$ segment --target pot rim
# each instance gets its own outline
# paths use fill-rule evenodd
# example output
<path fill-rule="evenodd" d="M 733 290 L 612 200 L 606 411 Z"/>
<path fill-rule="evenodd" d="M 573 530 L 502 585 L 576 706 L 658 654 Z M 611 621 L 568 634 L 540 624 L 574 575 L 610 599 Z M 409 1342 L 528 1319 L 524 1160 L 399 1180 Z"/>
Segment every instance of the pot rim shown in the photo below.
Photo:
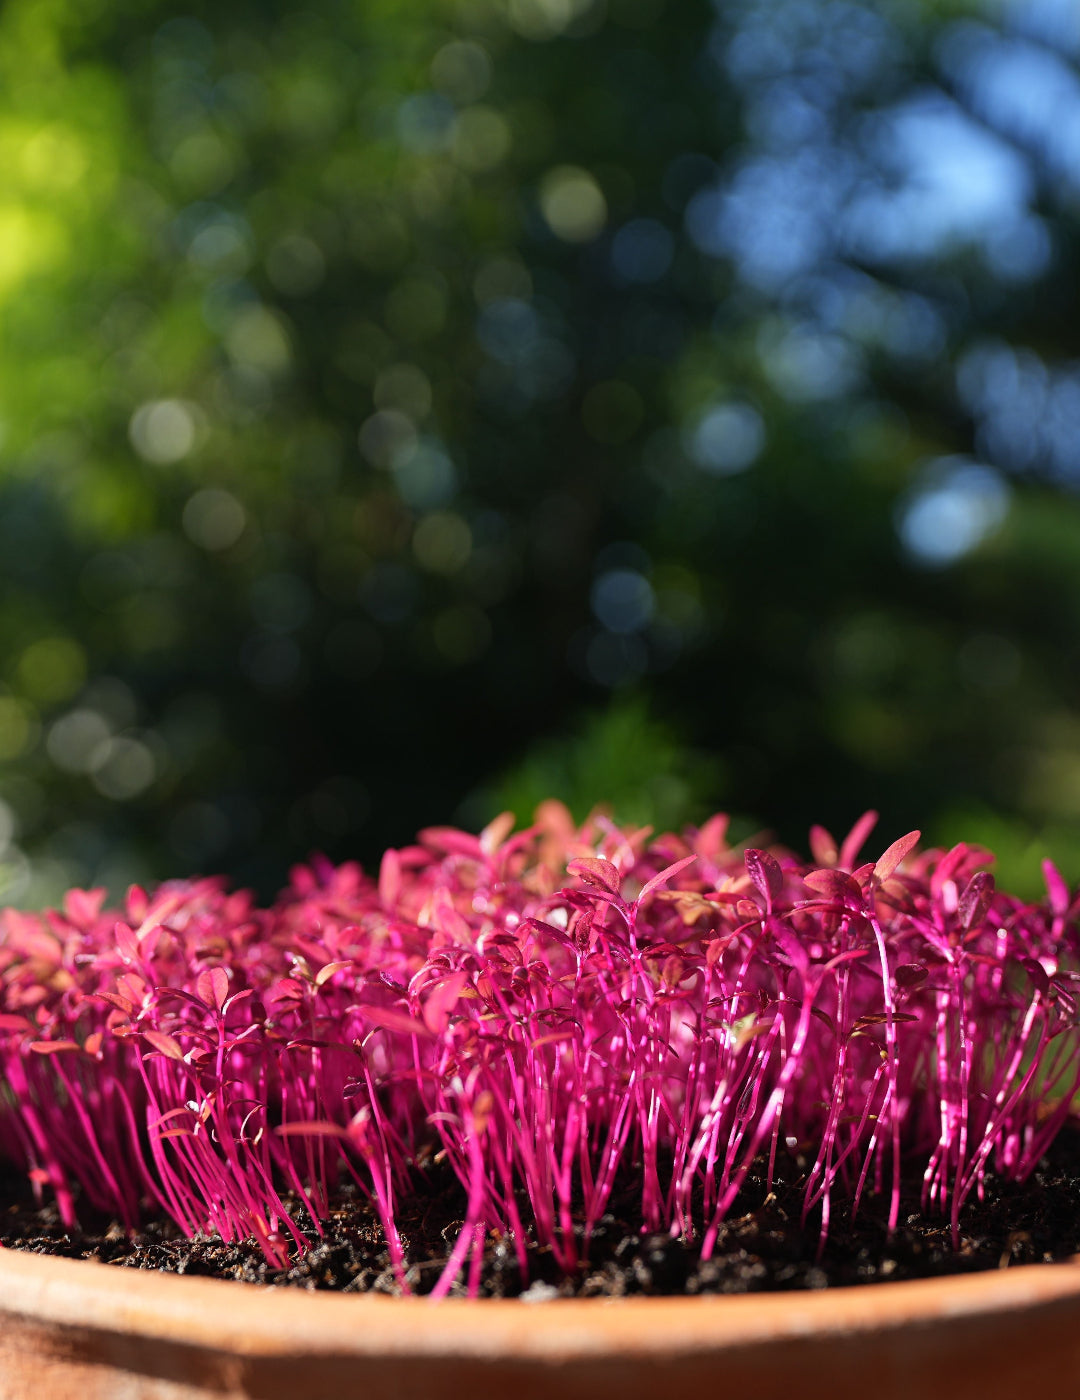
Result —
<path fill-rule="evenodd" d="M 178 1342 L 249 1357 L 314 1355 L 491 1359 L 508 1355 L 548 1363 L 617 1355 L 653 1360 L 667 1356 L 730 1350 L 790 1339 L 887 1332 L 972 1316 L 1032 1310 L 1059 1300 L 1080 1298 L 1080 1254 L 1066 1261 L 937 1278 L 756 1295 L 603 1299 L 563 1299 L 533 1304 L 514 1299 L 448 1299 L 438 1303 L 368 1294 L 345 1295 L 154 1272 L 0 1248 L 0 1314 L 47 1327 L 132 1335 L 148 1341 Z"/>

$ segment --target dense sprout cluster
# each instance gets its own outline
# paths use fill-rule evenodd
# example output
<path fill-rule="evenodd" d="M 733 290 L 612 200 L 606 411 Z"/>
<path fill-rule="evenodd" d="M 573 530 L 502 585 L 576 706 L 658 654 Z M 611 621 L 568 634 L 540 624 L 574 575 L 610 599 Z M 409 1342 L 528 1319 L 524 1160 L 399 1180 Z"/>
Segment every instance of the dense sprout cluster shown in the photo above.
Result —
<path fill-rule="evenodd" d="M 805 1214 L 826 1239 L 831 1203 L 881 1192 L 896 1225 L 902 1174 L 921 1176 L 924 1205 L 951 1213 L 952 1225 L 990 1167 L 1022 1180 L 1069 1116 L 1080 1079 L 1075 1030 L 1080 967 L 1075 905 L 1054 867 L 1047 867 L 1047 900 L 1032 905 L 995 890 L 984 851 L 963 845 L 918 853 L 913 832 L 864 865 L 857 858 L 874 822 L 868 813 L 841 845 L 815 827 L 810 864 L 783 850 L 731 849 L 723 816 L 676 836 L 620 829 L 600 815 L 576 829 L 565 807 L 548 802 L 526 832 L 501 817 L 477 837 L 447 827 L 423 831 L 416 845 L 386 853 L 376 882 L 354 865 L 300 867 L 273 908 L 264 909 L 212 879 L 131 890 L 120 914 L 103 910 L 103 891 L 70 891 L 60 912 L 3 912 L 0 1149 L 52 1193 L 70 1223 L 80 1196 L 132 1226 L 147 1207 L 168 1214 L 185 1232 L 256 1238 L 269 1260 L 282 1264 L 305 1243 L 283 1200 L 290 1191 L 320 1220 L 343 1172 L 372 1196 L 399 1276 L 404 1273 L 395 1211 L 435 1154 L 449 1162 L 467 1194 L 466 1217 L 435 1293 L 444 1295 L 463 1271 L 474 1292 L 488 1230 L 512 1239 L 524 1269 L 528 1241 L 549 1247 L 565 1270 L 578 1265 L 619 1181 L 639 1180 L 642 1226 L 698 1240 L 705 1258 L 752 1164 L 797 1151 L 806 1160 Z"/>

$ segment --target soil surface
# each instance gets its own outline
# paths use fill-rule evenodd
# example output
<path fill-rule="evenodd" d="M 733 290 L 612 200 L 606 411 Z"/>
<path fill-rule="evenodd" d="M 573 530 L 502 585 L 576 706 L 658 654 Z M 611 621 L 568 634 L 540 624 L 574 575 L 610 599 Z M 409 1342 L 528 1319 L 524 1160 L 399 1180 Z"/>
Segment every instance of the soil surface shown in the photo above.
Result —
<path fill-rule="evenodd" d="M 590 1242 L 587 1260 L 570 1277 L 560 1272 L 549 1250 L 528 1246 L 528 1277 L 523 1277 L 511 1242 L 491 1234 L 487 1239 L 480 1294 L 538 1301 L 554 1297 L 734 1293 L 832 1287 L 999 1268 L 1034 1262 L 1053 1262 L 1080 1251 L 1080 1130 L 1063 1134 L 1035 1174 L 1023 1186 L 989 1177 L 983 1201 L 970 1198 L 962 1215 L 960 1249 L 953 1249 L 946 1220 L 919 1211 L 917 1188 L 901 1213 L 901 1227 L 889 1238 L 881 1200 L 865 1200 L 857 1216 L 835 1206 L 825 1252 L 818 1258 L 818 1224 L 800 1225 L 803 1162 L 780 1163 L 771 1194 L 760 1177 L 750 1180 L 720 1235 L 712 1259 L 701 1262 L 698 1245 L 644 1233 L 634 1226 L 633 1192 L 617 1195 Z M 81 1230 L 66 1230 L 51 1203 L 37 1204 L 22 1176 L 0 1167 L 0 1244 L 33 1252 L 99 1260 L 112 1265 L 314 1289 L 399 1293 L 379 1224 L 359 1192 L 348 1186 L 339 1191 L 321 1237 L 301 1209 L 293 1212 L 310 1242 L 308 1254 L 286 1270 L 268 1265 L 254 1240 L 229 1245 L 216 1237 L 186 1238 L 167 1220 L 149 1221 L 141 1232 L 131 1237 L 118 1225 L 84 1210 Z M 400 1219 L 410 1291 L 423 1294 L 433 1287 L 462 1224 L 464 1197 L 452 1177 L 434 1174 L 425 1191 L 402 1208 Z M 464 1278 L 452 1290 L 465 1293 Z"/>

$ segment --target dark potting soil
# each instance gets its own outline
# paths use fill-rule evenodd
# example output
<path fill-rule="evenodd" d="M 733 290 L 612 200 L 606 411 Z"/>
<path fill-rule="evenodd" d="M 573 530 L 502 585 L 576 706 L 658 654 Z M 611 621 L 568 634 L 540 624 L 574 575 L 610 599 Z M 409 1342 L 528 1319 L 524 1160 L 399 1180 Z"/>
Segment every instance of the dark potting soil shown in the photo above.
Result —
<path fill-rule="evenodd" d="M 591 1239 L 587 1259 L 571 1277 L 560 1272 L 549 1250 L 528 1246 L 528 1277 L 523 1279 L 511 1241 L 488 1235 L 481 1281 L 482 1296 L 522 1297 L 530 1301 L 573 1296 L 728 1294 L 841 1286 L 992 1269 L 1033 1262 L 1053 1262 L 1080 1251 L 1080 1129 L 1063 1134 L 1033 1176 L 1022 1185 L 989 1176 L 983 1199 L 970 1198 L 962 1214 L 960 1246 L 953 1249 L 947 1219 L 920 1211 L 916 1190 L 902 1212 L 900 1227 L 889 1237 L 881 1199 L 865 1199 L 856 1217 L 835 1204 L 826 1250 L 819 1259 L 817 1222 L 800 1225 L 803 1163 L 796 1160 L 779 1169 L 770 1194 L 761 1176 L 750 1178 L 722 1231 L 711 1259 L 702 1263 L 697 1245 L 639 1231 L 634 1222 L 632 1190 L 617 1196 Z M 230 1245 L 215 1237 L 186 1238 L 167 1220 L 153 1220 L 131 1237 L 118 1225 L 83 1209 L 80 1230 L 65 1229 L 52 1203 L 37 1205 L 24 1178 L 8 1169 L 0 1171 L 0 1244 L 39 1253 L 98 1260 L 116 1266 L 324 1290 L 399 1293 L 379 1223 L 358 1190 L 343 1186 L 320 1236 L 300 1208 L 293 1211 L 311 1245 L 305 1256 L 286 1270 L 269 1265 L 253 1240 Z M 430 1173 L 426 1191 L 401 1206 L 400 1221 L 410 1290 L 422 1294 L 433 1288 L 462 1224 L 465 1198 L 453 1177 Z M 466 1292 L 462 1279 L 452 1293 Z"/>

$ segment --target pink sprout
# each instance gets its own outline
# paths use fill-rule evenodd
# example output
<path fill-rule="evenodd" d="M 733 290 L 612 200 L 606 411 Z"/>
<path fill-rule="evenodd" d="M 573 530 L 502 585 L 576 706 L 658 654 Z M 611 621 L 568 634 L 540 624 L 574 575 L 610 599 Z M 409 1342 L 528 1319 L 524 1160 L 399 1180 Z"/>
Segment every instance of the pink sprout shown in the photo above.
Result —
<path fill-rule="evenodd" d="M 918 853 L 913 832 L 872 861 L 857 863 L 874 821 L 868 813 L 841 845 L 815 827 L 810 864 L 783 850 L 731 849 L 723 816 L 678 836 L 620 829 L 596 814 L 578 829 L 563 806 L 546 802 L 525 832 L 504 815 L 477 836 L 441 827 L 384 856 L 378 878 L 316 858 L 268 910 L 214 878 L 130 890 L 123 911 L 105 911 L 103 891 L 70 890 L 61 911 L 0 913 L 0 1152 L 53 1194 L 69 1227 L 80 1198 L 133 1228 L 148 1209 L 169 1215 L 184 1232 L 256 1239 L 268 1261 L 283 1266 L 307 1245 L 284 1200 L 293 1192 L 318 1222 L 344 1172 L 368 1194 L 384 1228 L 394 1269 L 406 1284 L 397 1210 L 433 1153 L 448 1161 L 466 1193 L 466 1219 L 433 1294 L 444 1296 L 462 1273 L 475 1293 L 488 1230 L 512 1239 L 524 1271 L 527 1242 L 548 1247 L 567 1272 L 581 1264 L 618 1181 L 640 1183 L 641 1228 L 697 1241 L 705 1258 L 753 1165 L 798 1155 L 806 1163 L 804 1213 L 826 1240 L 832 1207 L 880 1193 L 896 1227 L 903 1183 L 921 1177 L 923 1207 L 947 1213 L 957 1241 L 961 1209 L 991 1169 L 1022 1181 L 1072 1113 L 1080 1084 L 1077 902 L 1049 864 L 1046 901 L 1031 904 L 995 890 L 987 852 L 967 845 Z"/>

